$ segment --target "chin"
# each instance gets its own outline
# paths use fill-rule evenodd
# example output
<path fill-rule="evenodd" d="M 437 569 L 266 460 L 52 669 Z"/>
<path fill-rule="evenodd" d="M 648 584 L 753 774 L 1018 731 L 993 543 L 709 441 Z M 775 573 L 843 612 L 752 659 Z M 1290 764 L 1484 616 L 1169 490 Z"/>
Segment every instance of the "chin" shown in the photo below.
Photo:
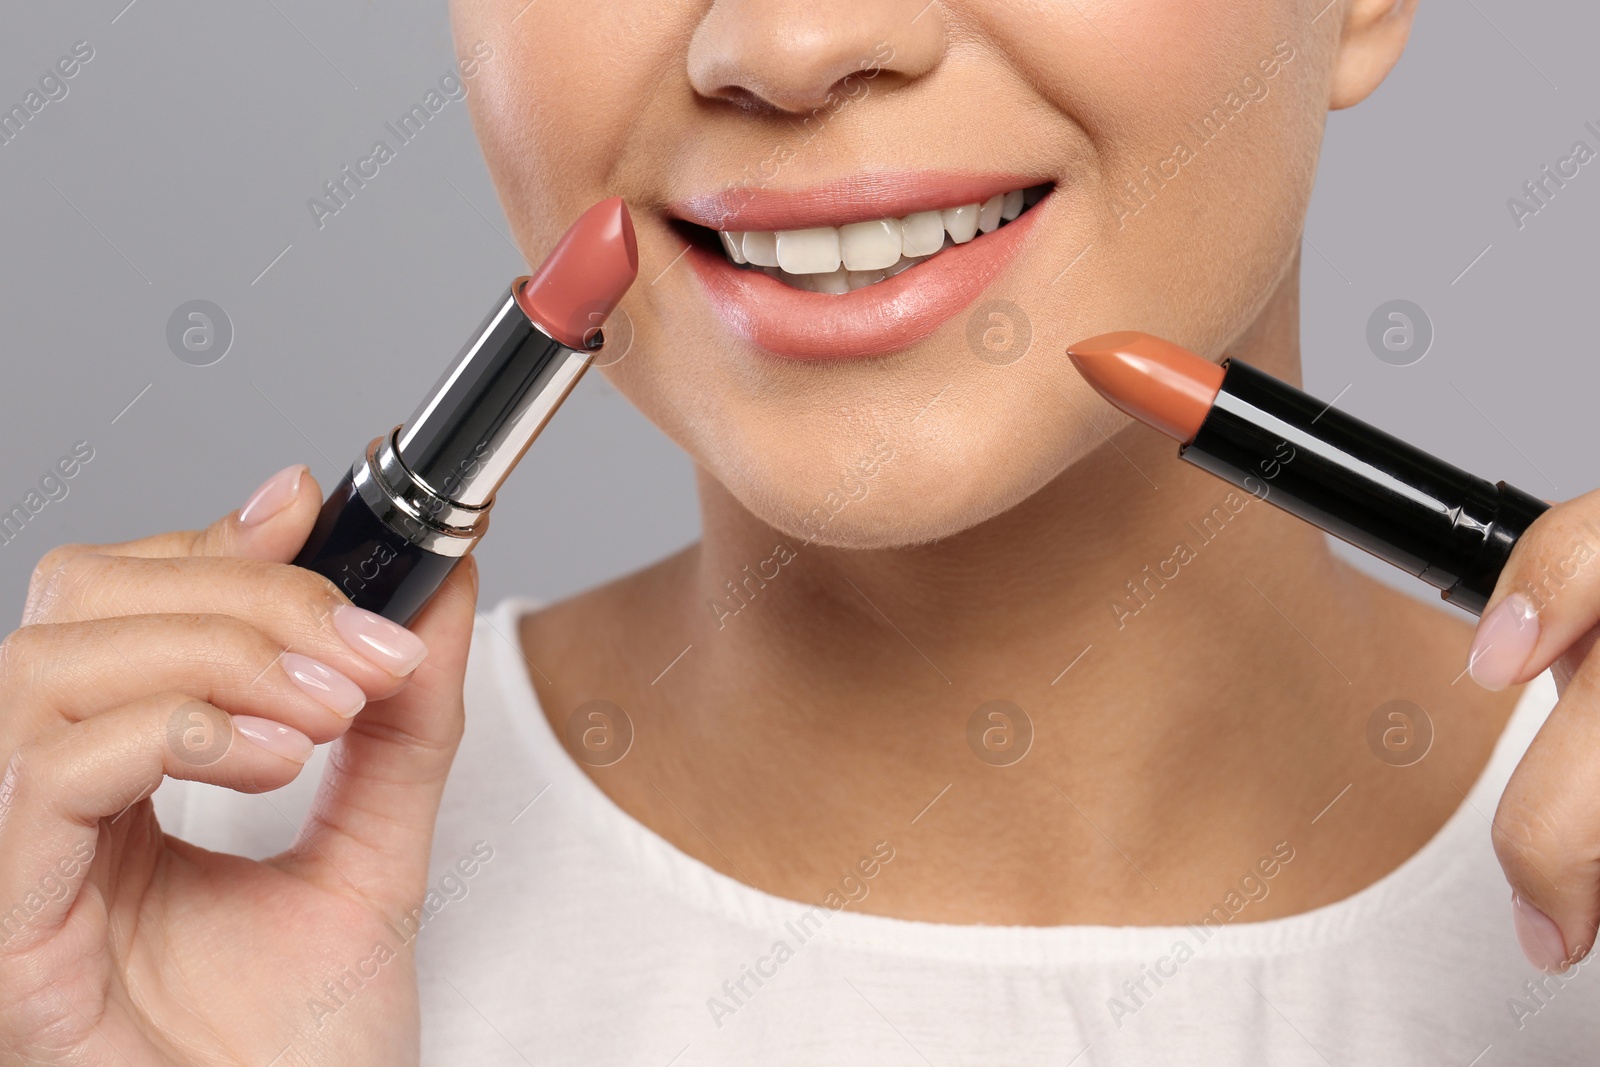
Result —
<path fill-rule="evenodd" d="M 787 454 L 780 466 L 759 477 L 759 485 L 724 482 L 751 514 L 787 536 L 801 542 L 855 551 L 903 548 L 947 539 L 998 517 L 1038 492 L 1092 447 L 1086 436 L 1074 434 L 1064 442 L 1040 442 L 1034 452 L 1019 452 L 1015 437 L 1008 434 L 954 442 L 947 436 L 928 435 L 906 443 L 883 438 L 863 442 L 860 450 L 841 450 L 848 458 L 794 466 L 795 453 Z"/>

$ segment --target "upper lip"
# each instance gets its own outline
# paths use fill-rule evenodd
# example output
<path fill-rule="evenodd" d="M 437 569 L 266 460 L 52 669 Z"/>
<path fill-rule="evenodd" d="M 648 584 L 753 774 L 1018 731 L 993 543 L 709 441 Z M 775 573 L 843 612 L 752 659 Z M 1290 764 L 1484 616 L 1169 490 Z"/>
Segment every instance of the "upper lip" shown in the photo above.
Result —
<path fill-rule="evenodd" d="M 789 190 L 734 184 L 715 192 L 693 195 L 667 206 L 669 214 L 716 231 L 776 231 L 843 225 L 983 202 L 995 195 L 1051 182 L 1048 177 L 1020 174 L 980 174 L 950 171 L 920 171 L 916 172 L 881 172 L 856 175 L 802 189 Z"/>

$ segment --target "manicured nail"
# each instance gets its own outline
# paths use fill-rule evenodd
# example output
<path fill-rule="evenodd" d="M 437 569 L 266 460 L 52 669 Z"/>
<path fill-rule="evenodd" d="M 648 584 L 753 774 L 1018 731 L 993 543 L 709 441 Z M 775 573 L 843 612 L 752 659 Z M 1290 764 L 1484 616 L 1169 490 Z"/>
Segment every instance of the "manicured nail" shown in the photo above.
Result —
<path fill-rule="evenodd" d="M 321 704 L 344 718 L 352 717 L 361 710 L 365 702 L 364 692 L 350 679 L 322 663 L 301 654 L 285 653 L 280 658 L 280 663 L 288 676 L 299 688 Z"/>
<path fill-rule="evenodd" d="M 1520 593 L 1512 593 L 1480 621 L 1469 654 L 1468 671 L 1478 684 L 1489 690 L 1504 689 L 1516 681 L 1533 650 L 1539 635 L 1539 625 L 1536 612 L 1530 600 Z"/>
<path fill-rule="evenodd" d="M 301 475 L 306 469 L 302 463 L 286 468 L 267 479 L 250 497 L 239 512 L 238 521 L 241 526 L 252 526 L 262 523 L 283 510 L 296 498 Z"/>
<path fill-rule="evenodd" d="M 303 733 L 274 721 L 253 716 L 233 715 L 231 719 L 234 731 L 256 745 L 272 753 L 303 765 L 311 757 L 314 747 L 310 739 Z"/>
<path fill-rule="evenodd" d="M 344 640 L 363 656 L 381 668 L 398 675 L 408 674 L 422 662 L 428 651 L 421 639 L 405 628 L 374 613 L 350 604 L 341 604 L 333 613 L 333 624 Z"/>
<path fill-rule="evenodd" d="M 1547 973 L 1559 973 L 1567 968 L 1567 955 L 1563 938 L 1558 927 L 1547 915 L 1522 899 L 1519 894 L 1513 893 L 1513 908 L 1514 926 L 1519 943 L 1526 957 L 1538 969 Z"/>

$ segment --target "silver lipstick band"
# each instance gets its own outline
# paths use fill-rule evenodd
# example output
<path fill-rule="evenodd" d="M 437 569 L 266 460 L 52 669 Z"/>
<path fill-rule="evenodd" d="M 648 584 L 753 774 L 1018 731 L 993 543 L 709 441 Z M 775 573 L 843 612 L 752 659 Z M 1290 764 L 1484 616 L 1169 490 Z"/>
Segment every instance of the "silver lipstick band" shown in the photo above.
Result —
<path fill-rule="evenodd" d="M 352 481 L 361 498 L 381 521 L 408 541 L 432 553 L 453 557 L 464 556 L 482 536 L 488 526 L 490 502 L 476 508 L 464 507 L 437 495 L 415 478 L 400 460 L 396 443 L 402 427 L 398 426 L 389 434 L 373 440 L 369 445 L 365 457 L 354 465 L 351 472 Z"/>
<path fill-rule="evenodd" d="M 515 297 L 527 277 L 515 280 L 409 420 L 372 442 L 350 473 L 357 491 L 378 518 L 407 540 L 437 555 L 464 556 L 487 529 L 489 511 L 496 491 L 585 372 L 604 340 L 597 331 L 587 350 L 576 351 L 557 341 L 530 319 Z"/>

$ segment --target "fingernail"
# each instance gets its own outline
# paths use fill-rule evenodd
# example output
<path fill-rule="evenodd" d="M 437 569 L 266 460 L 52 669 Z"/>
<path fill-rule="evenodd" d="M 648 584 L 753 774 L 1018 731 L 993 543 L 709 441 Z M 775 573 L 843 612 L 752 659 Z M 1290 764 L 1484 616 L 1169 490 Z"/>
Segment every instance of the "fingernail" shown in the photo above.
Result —
<path fill-rule="evenodd" d="M 301 764 L 305 763 L 312 754 L 314 747 L 310 739 L 301 732 L 271 720 L 253 716 L 235 715 L 230 718 L 235 732 L 267 751 Z"/>
<path fill-rule="evenodd" d="M 332 613 L 336 631 L 359 653 L 379 667 L 398 675 L 408 674 L 418 666 L 427 655 L 427 648 L 420 638 L 405 628 L 381 616 L 350 604 L 342 604 Z"/>
<path fill-rule="evenodd" d="M 350 678 L 311 658 L 297 653 L 285 653 L 280 658 L 281 666 L 295 685 L 321 704 L 344 718 L 352 717 L 361 710 L 365 702 L 364 692 Z"/>
<path fill-rule="evenodd" d="M 1519 894 L 1513 893 L 1513 913 L 1515 930 L 1520 945 L 1526 957 L 1538 969 L 1547 973 L 1558 973 L 1566 969 L 1567 954 L 1560 930 L 1548 916 L 1522 899 Z"/>
<path fill-rule="evenodd" d="M 1487 690 L 1505 689 L 1517 679 L 1533 650 L 1539 635 L 1538 617 L 1530 600 L 1520 593 L 1512 593 L 1480 621 L 1469 654 L 1468 670 L 1475 681 Z"/>
<path fill-rule="evenodd" d="M 300 476 L 306 468 L 302 463 L 286 468 L 267 479 L 250 497 L 239 512 L 238 521 L 241 526 L 253 526 L 263 522 L 280 512 L 292 502 L 297 495 Z"/>

